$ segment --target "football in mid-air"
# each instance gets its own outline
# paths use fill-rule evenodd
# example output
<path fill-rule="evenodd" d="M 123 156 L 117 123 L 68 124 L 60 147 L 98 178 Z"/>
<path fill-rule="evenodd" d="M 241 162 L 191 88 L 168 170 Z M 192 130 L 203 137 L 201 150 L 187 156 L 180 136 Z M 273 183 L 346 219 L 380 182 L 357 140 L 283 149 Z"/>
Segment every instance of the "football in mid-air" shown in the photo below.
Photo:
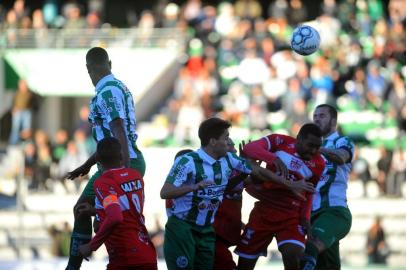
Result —
<path fill-rule="evenodd" d="M 301 25 L 296 28 L 293 32 L 291 39 L 291 48 L 297 53 L 304 56 L 309 55 L 317 51 L 320 45 L 320 37 L 318 31 L 312 27 L 307 25 Z"/>

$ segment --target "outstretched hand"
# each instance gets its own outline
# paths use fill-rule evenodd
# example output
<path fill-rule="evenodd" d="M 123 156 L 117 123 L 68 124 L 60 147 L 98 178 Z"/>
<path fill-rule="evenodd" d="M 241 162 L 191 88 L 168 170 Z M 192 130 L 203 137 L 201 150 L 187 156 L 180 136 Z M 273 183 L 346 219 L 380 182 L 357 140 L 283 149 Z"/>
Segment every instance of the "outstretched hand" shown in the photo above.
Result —
<path fill-rule="evenodd" d="M 90 256 L 92 252 L 90 247 L 90 243 L 86 243 L 88 244 L 84 244 L 80 246 L 79 247 L 79 252 L 82 257 L 86 260 L 88 261 L 88 257 Z"/>
<path fill-rule="evenodd" d="M 203 189 L 207 187 L 215 184 L 215 182 L 211 180 L 204 180 L 199 182 L 194 185 L 194 190 L 199 190 Z"/>
<path fill-rule="evenodd" d="M 64 178 L 71 179 L 69 180 L 74 180 L 75 178 L 83 176 L 88 174 L 90 170 L 90 167 L 82 165 L 83 166 L 81 166 L 70 172 L 68 172 Z"/>

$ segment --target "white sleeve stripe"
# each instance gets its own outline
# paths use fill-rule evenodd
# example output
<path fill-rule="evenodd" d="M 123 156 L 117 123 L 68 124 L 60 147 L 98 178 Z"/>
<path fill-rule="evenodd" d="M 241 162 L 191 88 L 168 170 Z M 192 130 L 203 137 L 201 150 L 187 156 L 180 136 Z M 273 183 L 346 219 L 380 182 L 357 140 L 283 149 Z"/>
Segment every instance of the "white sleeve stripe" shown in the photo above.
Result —
<path fill-rule="evenodd" d="M 267 151 L 268 149 L 268 151 L 271 150 L 271 143 L 268 137 L 262 137 L 267 141 L 268 147 Z"/>

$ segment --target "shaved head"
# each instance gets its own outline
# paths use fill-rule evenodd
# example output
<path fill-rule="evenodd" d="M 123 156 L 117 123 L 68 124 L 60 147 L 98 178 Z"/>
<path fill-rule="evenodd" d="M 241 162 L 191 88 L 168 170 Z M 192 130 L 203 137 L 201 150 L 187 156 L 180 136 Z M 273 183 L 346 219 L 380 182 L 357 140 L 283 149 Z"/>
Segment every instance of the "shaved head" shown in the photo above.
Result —
<path fill-rule="evenodd" d="M 97 66 L 101 67 L 104 66 L 109 65 L 110 60 L 106 50 L 100 47 L 94 47 L 88 51 L 86 55 L 86 64 L 90 66 Z"/>

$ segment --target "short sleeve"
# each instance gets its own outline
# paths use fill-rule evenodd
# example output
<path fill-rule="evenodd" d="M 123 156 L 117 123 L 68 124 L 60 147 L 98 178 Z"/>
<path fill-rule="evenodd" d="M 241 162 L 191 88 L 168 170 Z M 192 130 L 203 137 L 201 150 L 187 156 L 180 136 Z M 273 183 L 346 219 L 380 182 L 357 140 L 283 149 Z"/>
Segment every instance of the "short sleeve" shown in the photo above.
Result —
<path fill-rule="evenodd" d="M 191 167 L 193 164 L 191 160 L 187 157 L 182 156 L 176 160 L 169 173 L 166 179 L 166 182 L 174 185 L 178 187 L 185 183 L 188 179 L 188 175 L 192 172 L 192 168 Z"/>
<path fill-rule="evenodd" d="M 355 150 L 355 146 L 353 142 L 347 137 L 341 137 L 336 141 L 335 145 L 336 149 L 343 149 L 347 151 L 350 155 L 350 161 L 351 161 L 354 155 Z"/>

